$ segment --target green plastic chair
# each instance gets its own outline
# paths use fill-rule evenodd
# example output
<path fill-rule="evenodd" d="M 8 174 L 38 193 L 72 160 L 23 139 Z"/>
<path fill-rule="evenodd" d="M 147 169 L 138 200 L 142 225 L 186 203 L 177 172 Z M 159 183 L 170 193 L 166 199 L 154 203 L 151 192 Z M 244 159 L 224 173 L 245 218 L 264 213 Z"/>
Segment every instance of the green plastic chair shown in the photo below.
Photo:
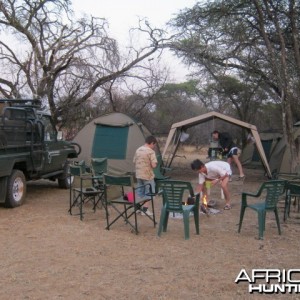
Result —
<path fill-rule="evenodd" d="M 157 182 L 157 188 L 159 192 L 162 196 L 163 201 L 158 232 L 158 236 L 161 236 L 161 231 L 166 232 L 167 230 L 168 221 L 170 212 L 178 213 L 182 213 L 183 217 L 184 227 L 184 235 L 186 240 L 190 238 L 189 230 L 190 214 L 192 211 L 196 229 L 196 233 L 198 236 L 200 232 L 199 225 L 199 208 L 200 194 L 194 195 L 192 186 L 190 182 L 175 180 L 162 180 Z M 185 192 L 186 192 L 193 197 L 195 197 L 195 203 L 192 205 L 185 205 Z"/>
<path fill-rule="evenodd" d="M 298 213 L 300 212 L 300 208 L 299 204 L 300 198 L 300 182 L 298 177 L 297 181 L 287 181 L 286 184 L 286 194 L 284 212 L 284 221 L 286 221 L 289 216 L 290 218 L 290 211 L 292 200 L 293 197 L 295 206 L 297 203 L 298 207 Z"/>
<path fill-rule="evenodd" d="M 242 192 L 242 199 L 240 215 L 240 219 L 238 231 L 240 233 L 242 225 L 244 214 L 247 207 L 257 212 L 258 214 L 259 235 L 259 239 L 263 239 L 265 229 L 266 213 L 271 211 L 275 213 L 275 216 L 279 234 L 281 234 L 280 224 L 277 205 L 279 198 L 285 191 L 286 181 L 284 180 L 271 180 L 263 183 L 260 187 L 256 193 Z M 257 203 L 248 204 L 247 198 L 250 197 L 258 198 L 264 196 L 264 200 Z"/>

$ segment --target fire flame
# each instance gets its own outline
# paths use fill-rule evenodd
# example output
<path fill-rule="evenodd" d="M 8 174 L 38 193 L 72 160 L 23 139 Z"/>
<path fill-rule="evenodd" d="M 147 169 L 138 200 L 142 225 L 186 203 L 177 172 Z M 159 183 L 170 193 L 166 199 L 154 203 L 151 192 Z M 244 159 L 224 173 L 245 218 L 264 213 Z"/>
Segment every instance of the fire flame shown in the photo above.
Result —
<path fill-rule="evenodd" d="M 202 199 L 202 202 L 205 207 L 207 207 L 207 197 L 205 194 Z"/>

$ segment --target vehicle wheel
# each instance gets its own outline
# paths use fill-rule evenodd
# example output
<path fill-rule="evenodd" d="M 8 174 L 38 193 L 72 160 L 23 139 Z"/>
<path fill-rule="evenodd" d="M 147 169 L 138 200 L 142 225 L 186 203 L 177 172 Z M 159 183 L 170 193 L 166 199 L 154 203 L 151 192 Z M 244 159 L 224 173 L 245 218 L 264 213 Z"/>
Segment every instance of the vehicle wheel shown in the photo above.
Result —
<path fill-rule="evenodd" d="M 73 145 L 78 148 L 77 155 L 78 157 L 79 155 L 80 154 L 82 149 L 81 150 L 81 146 L 77 143 L 73 142 L 71 142 L 71 145 Z"/>
<path fill-rule="evenodd" d="M 71 183 L 72 183 L 74 179 L 73 175 L 71 178 L 69 175 L 69 161 L 66 161 L 65 165 L 64 166 L 63 174 L 59 177 L 58 178 L 58 182 L 59 188 L 69 189 L 67 188 L 69 188 Z"/>
<path fill-rule="evenodd" d="M 22 205 L 25 199 L 26 193 L 26 179 L 23 172 L 19 170 L 13 170 L 11 175 L 8 179 L 7 192 L 5 206 L 13 208 Z"/>

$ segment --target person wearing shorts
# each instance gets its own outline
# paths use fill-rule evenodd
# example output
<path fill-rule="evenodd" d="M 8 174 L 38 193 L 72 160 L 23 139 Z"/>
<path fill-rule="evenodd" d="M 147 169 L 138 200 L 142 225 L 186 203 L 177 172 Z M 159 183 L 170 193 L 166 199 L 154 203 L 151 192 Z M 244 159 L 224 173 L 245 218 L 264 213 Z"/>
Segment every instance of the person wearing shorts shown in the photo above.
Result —
<path fill-rule="evenodd" d="M 230 196 L 228 185 L 229 179 L 232 173 L 229 163 L 222 161 L 211 161 L 207 163 L 204 163 L 198 159 L 195 159 L 191 164 L 192 170 L 197 171 L 199 175 L 199 179 L 198 184 L 196 188 L 196 193 L 201 192 L 207 197 L 207 191 L 205 182 L 209 180 L 211 187 L 219 183 L 224 194 L 225 200 L 225 204 L 224 209 L 227 210 L 231 209 Z"/>
<path fill-rule="evenodd" d="M 234 161 L 239 171 L 239 179 L 244 179 L 245 175 L 240 161 L 238 155 L 238 148 L 234 142 L 233 142 L 232 138 L 227 132 L 221 133 L 219 131 L 215 130 L 214 132 L 213 130 L 212 136 L 215 141 L 218 141 L 223 150 L 223 155 L 227 155 L 227 162 L 231 165 L 233 160 Z"/>

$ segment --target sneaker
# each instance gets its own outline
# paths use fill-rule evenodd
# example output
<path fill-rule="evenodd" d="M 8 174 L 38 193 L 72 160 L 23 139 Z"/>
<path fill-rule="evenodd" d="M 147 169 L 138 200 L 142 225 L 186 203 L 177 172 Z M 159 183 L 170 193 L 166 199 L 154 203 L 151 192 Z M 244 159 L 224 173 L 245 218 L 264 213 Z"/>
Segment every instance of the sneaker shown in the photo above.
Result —
<path fill-rule="evenodd" d="M 143 216 L 148 215 L 149 216 L 153 216 L 153 214 L 148 208 L 146 211 L 142 211 L 141 214 Z"/>

